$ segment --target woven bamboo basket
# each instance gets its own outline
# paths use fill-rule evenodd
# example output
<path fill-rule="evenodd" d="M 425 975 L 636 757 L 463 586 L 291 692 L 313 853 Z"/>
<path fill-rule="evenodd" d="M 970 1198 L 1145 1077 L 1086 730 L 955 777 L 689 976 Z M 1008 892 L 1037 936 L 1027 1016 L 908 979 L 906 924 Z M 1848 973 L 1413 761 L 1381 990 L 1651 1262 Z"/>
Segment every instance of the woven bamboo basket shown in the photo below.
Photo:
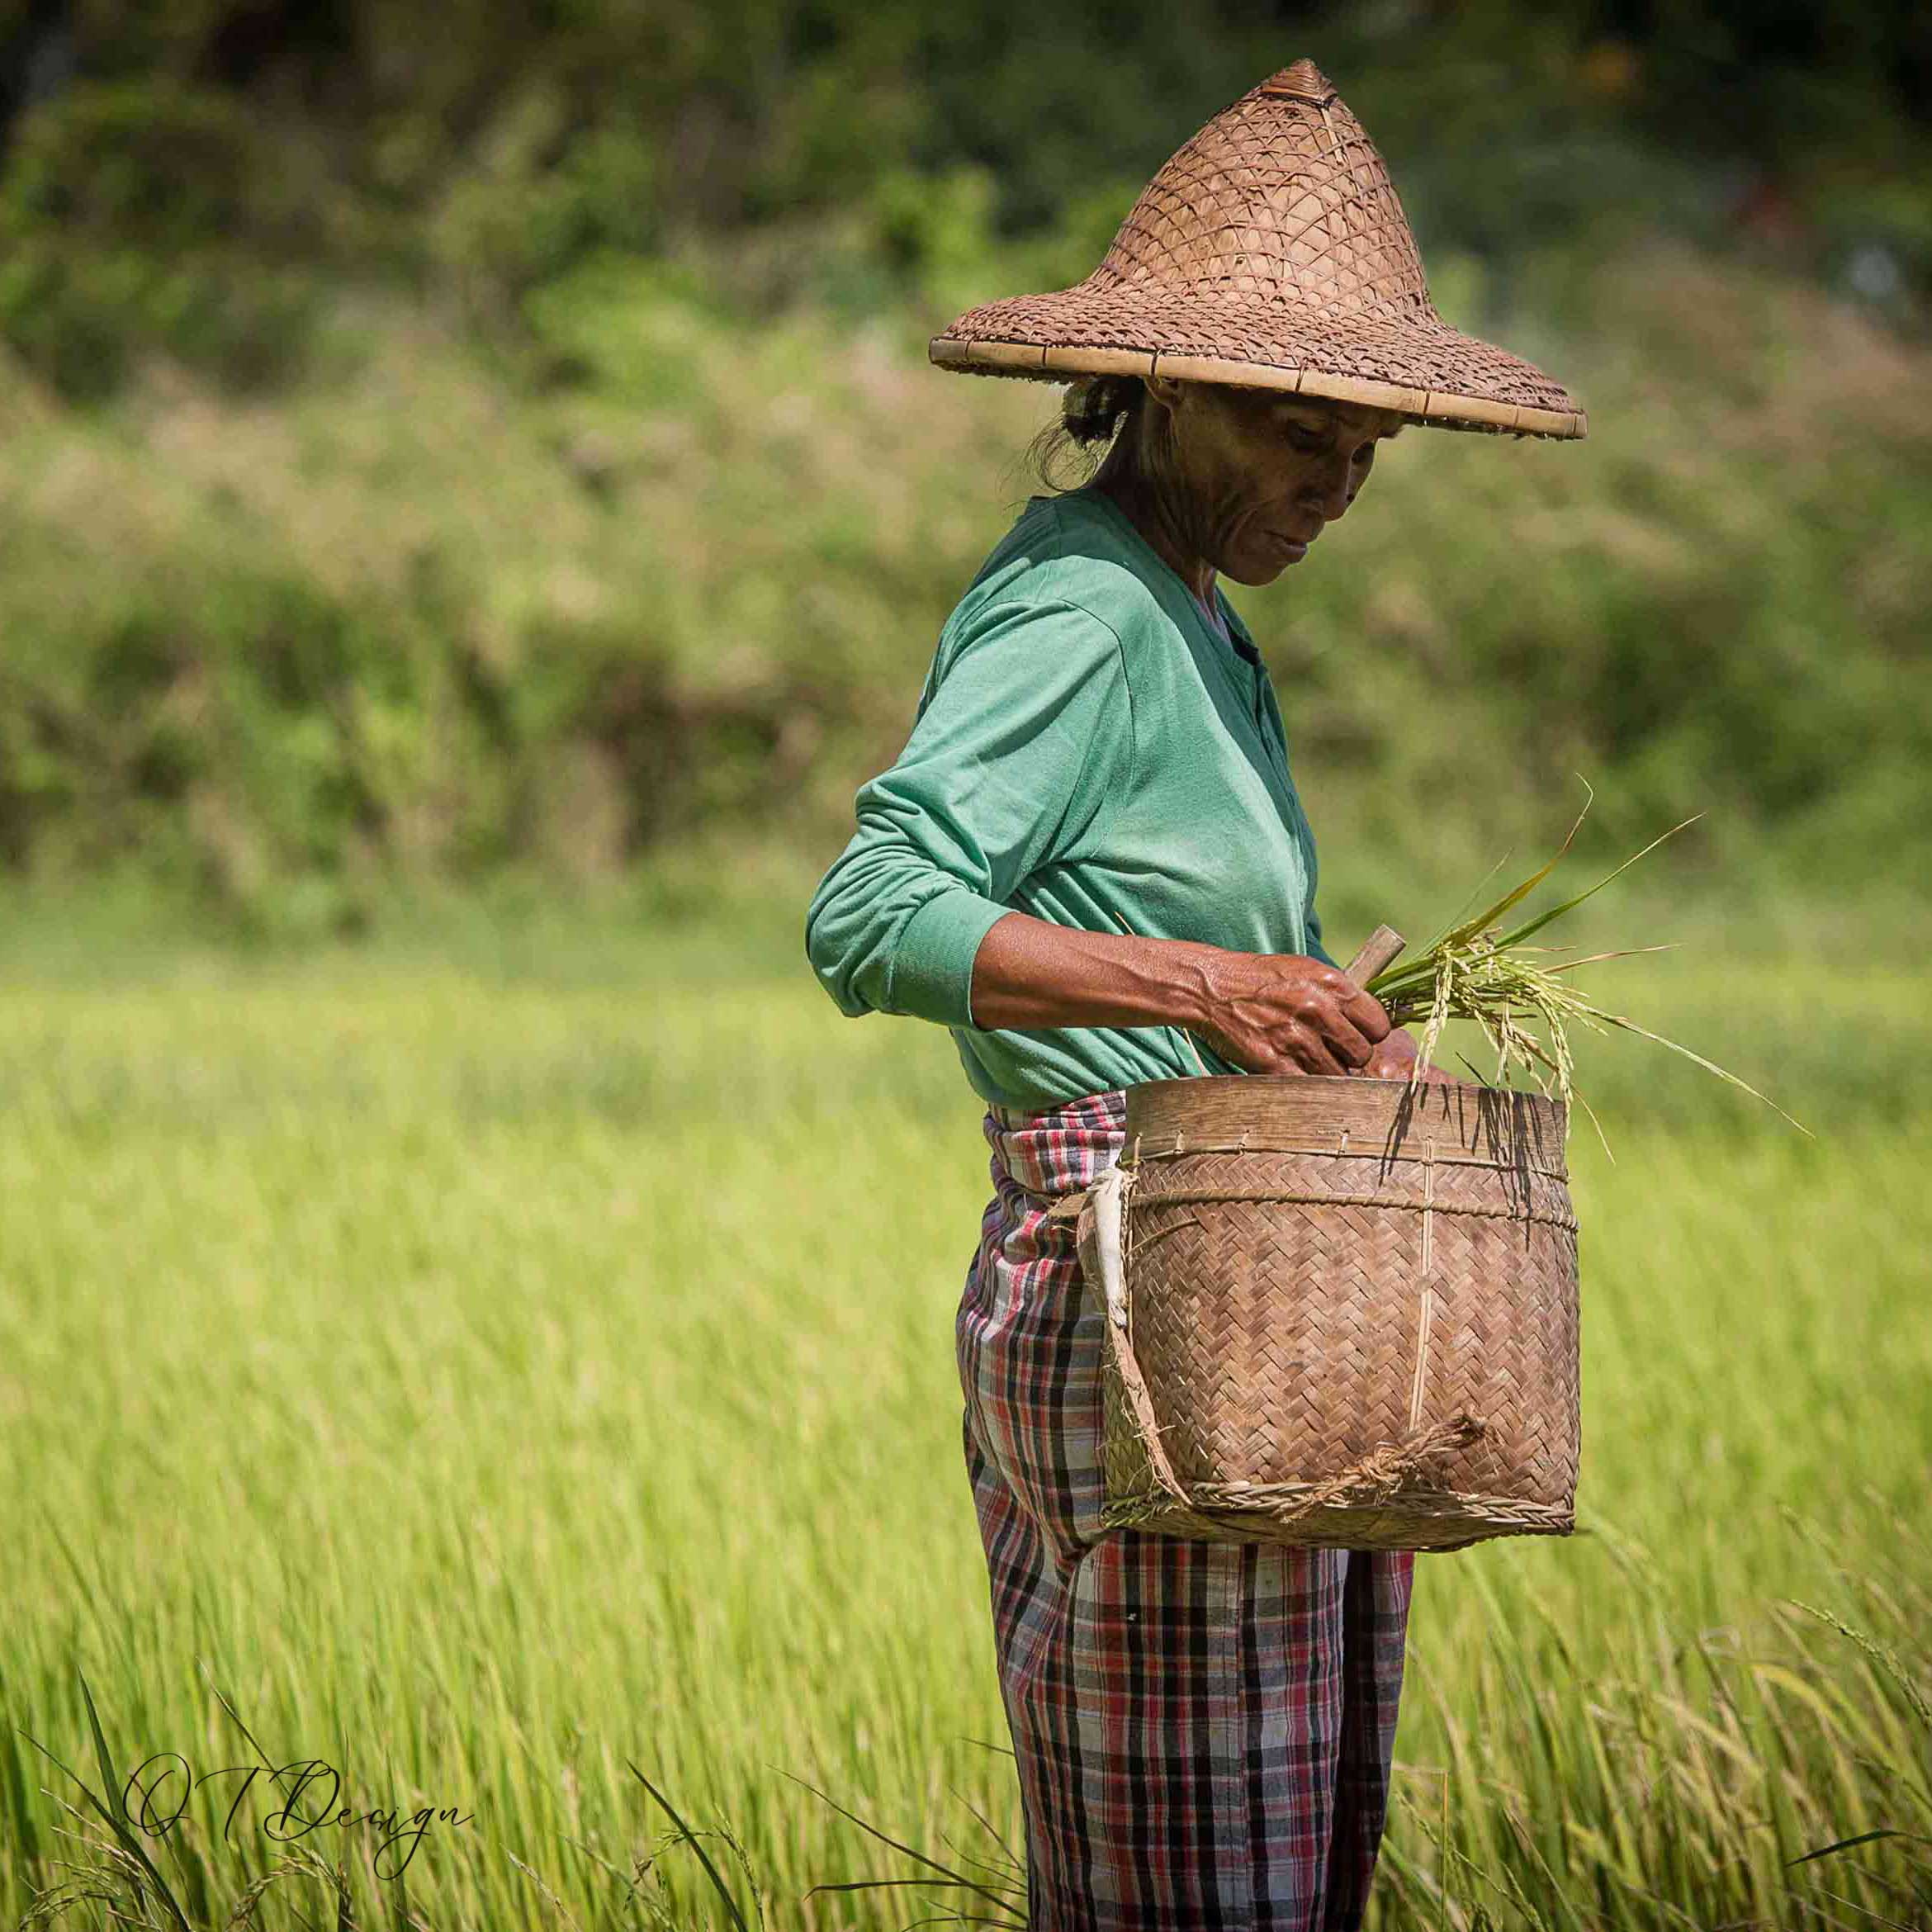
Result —
<path fill-rule="evenodd" d="M 1579 1459 L 1577 1245 L 1564 1163 L 1565 1108 L 1547 1097 L 1467 1084 L 1253 1075 L 1160 1081 L 1130 1087 L 1120 1167 L 1079 1208 L 1082 1262 L 1108 1295 L 1104 1453 L 1106 1523 L 1219 1541 L 1418 1550 L 1460 1548 L 1490 1537 L 1570 1532 Z"/>

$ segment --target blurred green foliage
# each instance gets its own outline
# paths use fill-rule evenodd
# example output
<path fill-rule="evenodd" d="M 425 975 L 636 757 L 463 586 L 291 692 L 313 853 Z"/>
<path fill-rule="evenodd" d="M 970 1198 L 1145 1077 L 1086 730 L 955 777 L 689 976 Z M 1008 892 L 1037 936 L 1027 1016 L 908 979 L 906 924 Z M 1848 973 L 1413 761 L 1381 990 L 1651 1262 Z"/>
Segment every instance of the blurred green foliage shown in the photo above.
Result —
<path fill-rule="evenodd" d="M 1901 0 L 1862 0 L 1825 11 L 1759 0 L 1699 0 L 1667 10 L 1603 0 L 1375 0 L 1200 4 L 1180 34 L 1164 9 L 980 0 L 944 9 L 850 0 L 558 0 L 540 6 L 413 0 L 17 0 L 0 9 L 0 111 L 14 123 L 1 182 L 8 261 L 22 258 L 0 331 L 78 394 L 115 381 L 129 348 L 154 343 L 244 374 L 264 337 L 286 348 L 290 291 L 251 296 L 244 263 L 405 272 L 459 302 L 471 320 L 514 329 L 528 293 L 595 253 L 703 247 L 719 284 L 755 310 L 807 295 L 869 306 L 884 286 L 923 294 L 970 282 L 988 239 L 1038 241 L 1071 277 L 1085 272 L 1136 189 L 1185 134 L 1272 68 L 1305 51 L 1323 62 L 1385 147 L 1424 234 L 1501 265 L 1589 230 L 1599 245 L 1663 226 L 1720 238 L 1739 229 L 1813 270 L 1932 289 L 1932 26 Z"/>
<path fill-rule="evenodd" d="M 1672 866 L 1780 867 L 1807 893 L 1863 890 L 1925 859 L 1925 604 L 1915 546 L 1932 502 L 1924 295 L 1932 276 L 1921 24 L 1876 4 L 1821 22 L 1775 8 L 1375 4 L 1197 8 L 1184 36 L 1158 11 L 553 0 L 543 6 L 32 0 L 0 26 L 0 865 L 54 877 L 132 864 L 253 919 L 353 926 L 385 881 L 535 872 L 585 880 L 704 834 L 835 850 L 855 785 L 898 749 L 938 625 L 1029 488 L 1013 461 L 1058 392 L 931 372 L 923 339 L 968 303 L 1083 276 L 1148 174 L 1200 121 L 1286 59 L 1313 54 L 1389 154 L 1446 315 L 1545 362 L 1585 397 L 1593 434 L 1576 448 L 1414 432 L 1322 558 L 1243 602 L 1271 656 L 1331 878 L 1367 907 L 1426 857 L 1447 878 L 1494 858 L 1499 822 L 1546 827 L 1589 774 L 1607 844 L 1708 805 L 1717 829 Z"/>
<path fill-rule="evenodd" d="M 23 360 L 71 399 L 97 398 L 117 386 L 136 353 L 159 350 L 239 387 L 263 384 L 291 371 L 317 298 L 318 277 L 302 263 L 315 226 L 282 170 L 266 164 L 249 114 L 228 96 L 160 83 L 111 82 L 75 86 L 57 105 L 25 116 L 0 177 L 0 334 Z"/>

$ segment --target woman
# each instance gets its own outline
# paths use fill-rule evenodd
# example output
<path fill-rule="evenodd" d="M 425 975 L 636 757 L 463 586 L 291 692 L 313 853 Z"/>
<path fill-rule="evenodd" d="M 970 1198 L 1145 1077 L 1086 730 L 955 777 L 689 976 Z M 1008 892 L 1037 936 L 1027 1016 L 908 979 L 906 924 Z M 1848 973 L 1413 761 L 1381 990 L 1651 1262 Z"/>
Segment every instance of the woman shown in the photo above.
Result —
<path fill-rule="evenodd" d="M 1172 1932 L 1205 1926 L 1333 1932 L 1359 1925 L 1384 1824 L 1411 1579 L 1410 1555 L 1232 1545 L 1101 1527 L 1100 1313 L 1054 1199 L 1087 1186 L 1119 1153 L 1129 1085 L 1202 1072 L 1407 1077 L 1416 1045 L 1329 957 L 1314 910 L 1315 854 L 1267 671 L 1216 577 L 1260 586 L 1300 561 L 1366 481 L 1378 446 L 1409 422 L 1580 435 L 1581 414 L 1542 372 L 1441 324 L 1379 157 L 1319 72 L 1302 61 L 1243 97 L 1171 159 L 1134 207 L 1100 269 L 1077 288 L 969 310 L 931 349 L 944 367 L 1072 381 L 1059 434 L 1106 457 L 1086 485 L 1032 498 L 946 621 L 905 752 L 857 796 L 858 833 L 822 883 L 807 918 L 809 958 L 844 1011 L 913 1014 L 949 1026 L 986 1115 L 994 1190 L 957 1319 L 965 1452 L 990 1574 L 997 1664 L 1022 1785 L 1031 1926 L 1060 1932 Z"/>

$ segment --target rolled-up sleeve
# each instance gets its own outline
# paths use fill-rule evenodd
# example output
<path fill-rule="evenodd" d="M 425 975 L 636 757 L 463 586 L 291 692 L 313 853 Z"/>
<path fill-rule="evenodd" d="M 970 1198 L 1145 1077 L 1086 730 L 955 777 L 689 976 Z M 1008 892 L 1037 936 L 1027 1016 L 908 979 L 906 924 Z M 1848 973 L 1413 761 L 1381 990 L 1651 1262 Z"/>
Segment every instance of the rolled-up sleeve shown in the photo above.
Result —
<path fill-rule="evenodd" d="M 820 883 L 806 916 L 807 954 L 822 986 L 848 1016 L 881 1011 L 969 1028 L 972 964 L 986 933 L 1006 912 L 1029 874 L 1073 843 L 1092 825 L 1132 757 L 1132 712 L 1120 639 L 1108 625 L 1077 604 L 990 603 L 943 642 L 909 741 L 897 762 L 856 794 L 857 833 Z"/>

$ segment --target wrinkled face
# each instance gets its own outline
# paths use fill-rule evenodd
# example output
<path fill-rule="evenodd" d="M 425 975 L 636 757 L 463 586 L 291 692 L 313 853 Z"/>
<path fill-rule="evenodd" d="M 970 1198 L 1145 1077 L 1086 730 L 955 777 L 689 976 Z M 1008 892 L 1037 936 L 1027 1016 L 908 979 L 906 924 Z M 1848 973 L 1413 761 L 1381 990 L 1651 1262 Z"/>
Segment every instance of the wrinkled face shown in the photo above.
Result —
<path fill-rule="evenodd" d="M 1172 434 L 1161 438 L 1168 455 L 1167 497 L 1194 552 L 1234 582 L 1264 585 L 1302 557 L 1323 528 L 1345 512 L 1370 473 L 1378 443 L 1400 432 L 1402 419 L 1394 412 L 1284 393 L 1154 377 L 1148 380 L 1151 404 L 1167 406 Z"/>

